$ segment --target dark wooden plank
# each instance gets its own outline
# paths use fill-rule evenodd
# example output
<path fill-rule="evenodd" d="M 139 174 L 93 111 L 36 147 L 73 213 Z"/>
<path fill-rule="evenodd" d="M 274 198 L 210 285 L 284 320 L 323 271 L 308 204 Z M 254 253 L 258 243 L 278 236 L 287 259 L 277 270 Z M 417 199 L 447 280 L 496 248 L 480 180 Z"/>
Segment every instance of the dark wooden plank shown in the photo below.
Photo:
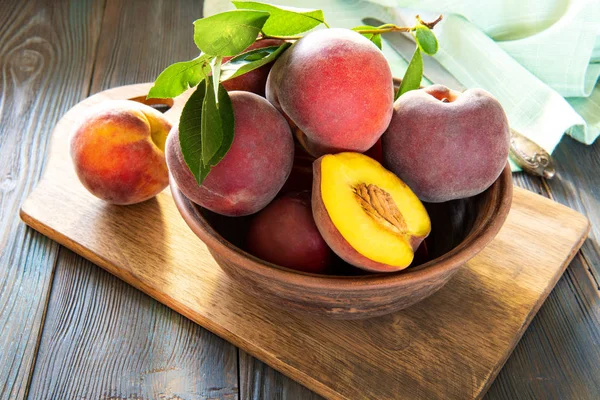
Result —
<path fill-rule="evenodd" d="M 194 323 L 75 254 L 63 249 L 55 277 L 37 362 L 30 390 L 31 397 L 38 399 L 101 399 L 237 399 L 237 349 Z"/>
<path fill-rule="evenodd" d="M 311 400 L 318 400 L 323 398 L 307 388 L 289 378 L 268 366 L 240 349 L 239 353 L 240 379 L 240 400 L 257 400 L 261 399 L 280 400 L 292 400 L 296 399 Z"/>
<path fill-rule="evenodd" d="M 76 255 L 64 250 L 58 260 L 38 357 L 31 385 L 33 398 L 96 398 L 233 399 L 238 397 L 237 349 L 233 346 Z M 193 21 L 201 16 L 203 2 L 195 0 L 184 1 L 108 0 L 105 9 L 90 94 L 109 87 L 154 80 L 163 68 L 176 60 L 190 59 L 197 55 L 193 41 Z"/>
<path fill-rule="evenodd" d="M 558 179 L 548 180 L 548 186 L 552 198 L 557 201 L 579 211 L 588 217 L 591 223 L 591 231 L 588 239 L 582 248 L 582 254 L 589 268 L 589 272 L 597 289 L 600 290 L 600 139 L 591 146 L 586 146 L 566 136 L 555 151 L 555 157 L 558 164 Z"/>
<path fill-rule="evenodd" d="M 39 0 L 35 1 L 3 0 L 0 9 L 0 268 L 0 398 L 21 398 L 26 395 L 28 382 L 35 359 L 40 332 L 59 246 L 21 223 L 18 216 L 19 207 L 39 179 L 43 168 L 51 130 L 56 122 L 67 110 L 86 96 L 91 77 L 92 64 L 101 23 L 103 2 Z"/>
<path fill-rule="evenodd" d="M 109 0 L 107 6 L 103 23 L 102 34 L 91 89 L 91 94 L 113 87 L 135 83 L 152 82 L 164 68 L 177 61 L 189 60 L 200 54 L 193 40 L 193 21 L 202 17 L 203 0 L 179 0 L 173 1 L 149 0 Z"/>
<path fill-rule="evenodd" d="M 556 179 L 548 181 L 516 174 L 515 184 L 537 192 L 584 213 L 591 221 L 590 236 L 541 309 L 489 391 L 486 399 L 536 399 L 540 398 L 557 399 L 596 399 L 600 393 L 600 352 L 597 347 L 600 342 L 600 295 L 597 276 L 600 271 L 600 258 L 598 241 L 600 231 L 600 141 L 592 146 L 585 146 L 566 136 L 553 154 L 559 166 Z"/>
<path fill-rule="evenodd" d="M 600 332 L 600 303 L 595 288 L 590 284 L 585 267 L 582 263 L 582 257 L 578 254 L 539 312 L 489 391 L 486 399 L 572 399 L 585 400 L 597 399 L 600 393 Z"/>

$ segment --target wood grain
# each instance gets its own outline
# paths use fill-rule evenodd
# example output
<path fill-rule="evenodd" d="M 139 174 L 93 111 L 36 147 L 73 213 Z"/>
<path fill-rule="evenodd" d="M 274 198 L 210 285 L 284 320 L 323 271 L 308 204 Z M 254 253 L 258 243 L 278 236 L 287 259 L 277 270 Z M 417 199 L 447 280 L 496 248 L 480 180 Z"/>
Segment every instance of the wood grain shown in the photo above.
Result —
<path fill-rule="evenodd" d="M 600 325 L 600 303 L 588 294 L 580 292 L 585 286 L 576 286 L 582 279 L 587 279 L 585 270 L 581 265 L 581 256 L 577 255 L 526 332 L 518 346 L 486 397 L 490 399 L 570 399 L 587 400 L 597 399 L 600 392 L 600 351 L 598 347 L 600 340 L 596 327 Z"/>
<path fill-rule="evenodd" d="M 99 33 L 103 2 L 39 0 L 35 1 L 3 0 L 0 9 L 0 282 L 0 398 L 23 398 L 27 392 L 27 385 L 34 362 L 55 262 L 60 246 L 25 226 L 18 220 L 18 209 L 39 178 L 44 165 L 51 131 L 58 120 L 69 108 L 87 96 L 97 38 Z"/>
<path fill-rule="evenodd" d="M 164 191 L 155 200 L 128 207 L 109 206 L 87 193 L 79 183 L 66 156 L 68 127 L 84 107 L 107 98 L 139 96 L 150 85 L 136 85 L 100 93 L 69 112 L 55 129 L 51 160 L 43 180 L 22 208 L 22 217 L 28 223 L 133 285 L 321 394 L 333 398 L 477 398 L 484 393 L 581 243 L 588 229 L 587 220 L 576 212 L 524 190 L 516 190 L 512 209 L 504 228 L 493 242 L 462 269 L 446 287 L 421 303 L 397 314 L 365 321 L 337 321 L 313 319 L 279 310 L 245 295 L 217 267 L 204 246 L 187 228 L 175 208 L 169 193 Z M 177 105 L 167 115 L 172 118 Z"/>
<path fill-rule="evenodd" d="M 600 141 L 592 146 L 585 146 L 566 136 L 554 152 L 559 174 L 554 180 L 548 181 L 537 178 L 515 175 L 515 183 L 531 190 L 535 188 L 546 196 L 580 210 L 590 217 L 592 229 L 590 235 L 534 320 L 488 393 L 488 399 L 537 398 L 570 399 L 596 399 L 600 390 L 600 354 L 597 350 L 600 342 L 600 295 L 596 275 L 598 263 L 588 262 L 599 257 L 596 250 L 598 238 L 599 207 L 592 204 L 598 201 L 597 189 L 599 181 L 597 171 L 600 158 Z"/>
<path fill-rule="evenodd" d="M 206 330 L 69 251 L 62 251 L 61 256 L 62 268 L 57 269 L 46 319 L 45 327 L 30 391 L 31 397 L 42 399 L 129 399 L 133 397 L 143 399 L 237 399 L 237 349 Z"/>
<path fill-rule="evenodd" d="M 76 68 L 84 59 L 91 66 L 94 60 L 90 46 L 98 35 L 99 23 L 94 22 L 102 17 L 102 0 L 91 6 L 89 2 L 49 1 L 18 2 L 3 0 L 0 9 L 0 62 L 4 77 L 0 84 L 0 244 L 0 343 L 13 345 L 0 348 L 0 397 L 23 397 L 29 368 L 35 347 L 29 345 L 40 323 L 51 277 L 50 272 L 59 246 L 15 221 L 16 209 L 39 176 L 50 129 L 68 107 L 87 95 L 89 76 Z M 599 310 L 597 269 L 600 263 L 587 261 L 597 259 L 597 208 L 589 201 L 599 198 L 596 192 L 587 190 L 598 186 L 599 142 L 591 148 L 566 138 L 555 153 L 559 166 L 559 177 L 549 185 L 536 178 L 515 174 L 515 184 L 585 211 L 593 221 L 593 246 L 586 242 L 581 256 L 576 257 L 532 323 L 487 396 L 492 399 L 536 398 L 595 398 L 600 389 L 595 371 L 600 362 L 596 349 L 600 340 Z M 172 43 L 148 56 L 137 50 L 151 45 L 156 36 L 144 37 L 139 33 L 155 20 L 169 18 L 169 12 L 157 17 L 146 8 L 172 8 L 172 13 L 186 14 L 186 9 L 193 11 L 181 18 L 196 18 L 195 11 L 203 2 L 125 2 L 109 0 L 109 6 L 119 20 L 139 25 L 135 42 L 126 40 L 130 32 L 114 19 L 103 35 L 107 37 L 102 59 L 111 61 L 98 69 L 108 73 L 95 75 L 94 91 L 120 84 L 150 80 L 154 77 L 136 80 L 136 74 L 146 73 L 144 64 L 159 59 L 165 66 L 173 60 L 166 59 L 172 45 L 185 52 L 193 50 L 193 44 Z M 298 384 L 240 351 L 241 395 L 257 399 L 270 395 L 286 398 L 307 398 L 306 394 L 295 392 Z M 18 60 L 40 53 L 44 55 L 44 70 L 31 69 L 29 64 L 17 62 L 22 68 L 12 69 L 14 48 L 29 50 Z M 175 36 L 191 38 L 191 30 L 183 24 L 173 23 L 162 37 L 166 39 Z M 89 264 L 76 257 L 71 265 Z M 123 59 L 128 52 L 139 58 Z M 62 374 L 60 380 L 70 380 L 70 375 Z M 7 288 L 15 288 L 8 296 Z M 111 28 L 119 29 L 118 36 Z M 72 273 L 80 272 L 78 266 Z M 26 321 L 21 315 L 30 316 Z"/>
<path fill-rule="evenodd" d="M 583 258 L 593 283 L 600 294 L 600 157 L 600 140 L 591 146 L 586 146 L 566 136 L 554 155 L 559 166 L 557 179 L 547 182 L 551 198 L 583 213 L 589 218 L 592 227 L 589 238 L 582 248 Z"/>
<path fill-rule="evenodd" d="M 240 400 L 262 399 L 277 400 L 292 400 L 296 399 L 309 400 L 318 400 L 323 398 L 307 388 L 294 381 L 243 351 L 240 350 L 239 364 L 240 374 Z"/>
<path fill-rule="evenodd" d="M 238 398 L 237 349 L 231 345 L 128 285 L 124 284 L 86 260 L 68 251 L 58 259 L 48 311 L 30 391 L 34 398 L 166 398 L 222 398 Z M 202 1 L 111 1 L 106 4 L 91 87 L 92 92 L 114 85 L 153 79 L 171 62 L 195 57 L 191 22 L 200 16 Z"/>

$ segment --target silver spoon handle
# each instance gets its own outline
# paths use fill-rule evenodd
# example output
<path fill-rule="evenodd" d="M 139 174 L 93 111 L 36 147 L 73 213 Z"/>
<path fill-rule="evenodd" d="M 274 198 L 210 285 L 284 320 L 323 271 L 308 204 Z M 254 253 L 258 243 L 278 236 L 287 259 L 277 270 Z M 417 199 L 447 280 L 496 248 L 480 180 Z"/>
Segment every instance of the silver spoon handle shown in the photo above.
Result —
<path fill-rule="evenodd" d="M 543 177 L 547 179 L 553 178 L 556 172 L 553 160 L 549 154 L 542 148 L 534 142 L 510 127 L 510 149 L 509 156 L 515 163 L 527 173 L 531 175 Z"/>

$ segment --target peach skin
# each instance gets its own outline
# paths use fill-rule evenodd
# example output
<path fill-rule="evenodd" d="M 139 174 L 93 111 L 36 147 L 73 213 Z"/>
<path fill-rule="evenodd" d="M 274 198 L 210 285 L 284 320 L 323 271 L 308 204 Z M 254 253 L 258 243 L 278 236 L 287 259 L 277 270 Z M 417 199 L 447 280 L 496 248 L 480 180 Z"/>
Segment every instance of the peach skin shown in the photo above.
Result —
<path fill-rule="evenodd" d="M 72 132 L 70 140 L 70 154 L 78 177 L 85 188 L 95 196 L 112 204 L 127 205 L 141 202 L 156 196 L 168 185 L 168 173 L 164 152 L 165 142 L 172 125 L 160 112 L 144 104 L 127 100 L 116 100 L 102 103 L 90 110 Z"/>

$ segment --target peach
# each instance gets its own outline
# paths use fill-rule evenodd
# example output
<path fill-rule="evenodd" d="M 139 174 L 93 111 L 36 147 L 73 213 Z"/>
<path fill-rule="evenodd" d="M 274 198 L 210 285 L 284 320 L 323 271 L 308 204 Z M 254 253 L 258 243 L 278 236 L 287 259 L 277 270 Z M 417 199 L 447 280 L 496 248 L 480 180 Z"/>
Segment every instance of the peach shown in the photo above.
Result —
<path fill-rule="evenodd" d="M 365 152 L 362 154 L 364 154 L 375 160 L 380 163 L 384 162 L 383 161 L 383 155 L 382 142 L 380 138 L 372 147 Z"/>
<path fill-rule="evenodd" d="M 296 142 L 295 145 L 295 155 L 292 170 L 281 191 L 280 194 L 303 191 L 306 190 L 310 191 L 312 187 L 313 176 L 312 165 L 315 159 L 314 157 L 310 155 Z"/>
<path fill-rule="evenodd" d="M 326 155 L 316 160 L 313 167 L 314 173 L 312 204 L 315 223 L 326 242 L 337 255 L 350 264 L 362 269 L 375 272 L 389 272 L 401 270 L 409 266 L 413 260 L 415 252 L 425 237 L 430 233 L 431 223 L 426 209 L 409 187 L 395 175 L 381 166 L 378 162 L 362 154 L 346 152 L 333 155 Z"/>
<path fill-rule="evenodd" d="M 470 89 L 462 93 L 451 90 L 441 85 L 434 85 L 423 89 L 407 92 L 394 103 L 394 114 L 389 127 L 382 137 L 384 165 L 406 182 L 421 200 L 429 202 L 442 202 L 476 195 L 487 189 L 499 176 L 506 164 L 509 150 L 509 126 L 507 118 L 501 105 L 492 95 L 482 89 Z"/>
<path fill-rule="evenodd" d="M 264 97 L 267 78 L 273 64 L 272 62 L 235 78 L 221 82 L 227 91 L 246 91 L 254 93 Z M 257 41 L 247 48 L 244 52 L 260 48 L 274 46 L 280 46 L 285 42 L 277 39 L 265 39 L 263 40 Z M 233 57 L 225 57 L 223 60 L 224 63 Z"/>
<path fill-rule="evenodd" d="M 365 152 L 372 147 L 389 125 L 393 109 L 393 82 L 390 68 L 382 52 L 371 41 L 351 30 L 334 28 L 311 32 L 299 40 L 281 55 L 272 68 L 267 81 L 266 97 L 296 125 L 300 143 L 314 156 L 345 151 Z"/>
<path fill-rule="evenodd" d="M 250 225 L 247 241 L 248 252 L 266 261 L 296 270 L 315 273 L 324 272 L 331 263 L 332 253 L 319 232 L 314 222 L 311 207 L 310 190 L 288 194 L 275 200 L 254 217 Z"/>
<path fill-rule="evenodd" d="M 86 189 L 97 197 L 113 204 L 126 205 L 142 202 L 157 195 L 168 185 L 168 173 L 164 152 L 165 141 L 171 126 L 170 122 L 158 111 L 147 105 L 132 101 L 123 100 L 119 101 L 106 101 L 91 109 L 74 129 L 70 139 L 70 152 L 77 176 Z"/>
<path fill-rule="evenodd" d="M 228 216 L 240 216 L 252 214 L 264 208 L 276 195 L 283 186 L 291 171 L 294 157 L 294 144 L 290 129 L 285 119 L 267 100 L 253 93 L 240 91 L 229 92 L 232 103 L 235 121 L 234 126 L 234 140 L 227 154 L 209 173 L 200 186 L 184 161 L 181 151 L 178 127 L 173 128 L 167 140 L 167 162 L 170 173 L 181 191 L 192 201 L 214 212 Z"/>

